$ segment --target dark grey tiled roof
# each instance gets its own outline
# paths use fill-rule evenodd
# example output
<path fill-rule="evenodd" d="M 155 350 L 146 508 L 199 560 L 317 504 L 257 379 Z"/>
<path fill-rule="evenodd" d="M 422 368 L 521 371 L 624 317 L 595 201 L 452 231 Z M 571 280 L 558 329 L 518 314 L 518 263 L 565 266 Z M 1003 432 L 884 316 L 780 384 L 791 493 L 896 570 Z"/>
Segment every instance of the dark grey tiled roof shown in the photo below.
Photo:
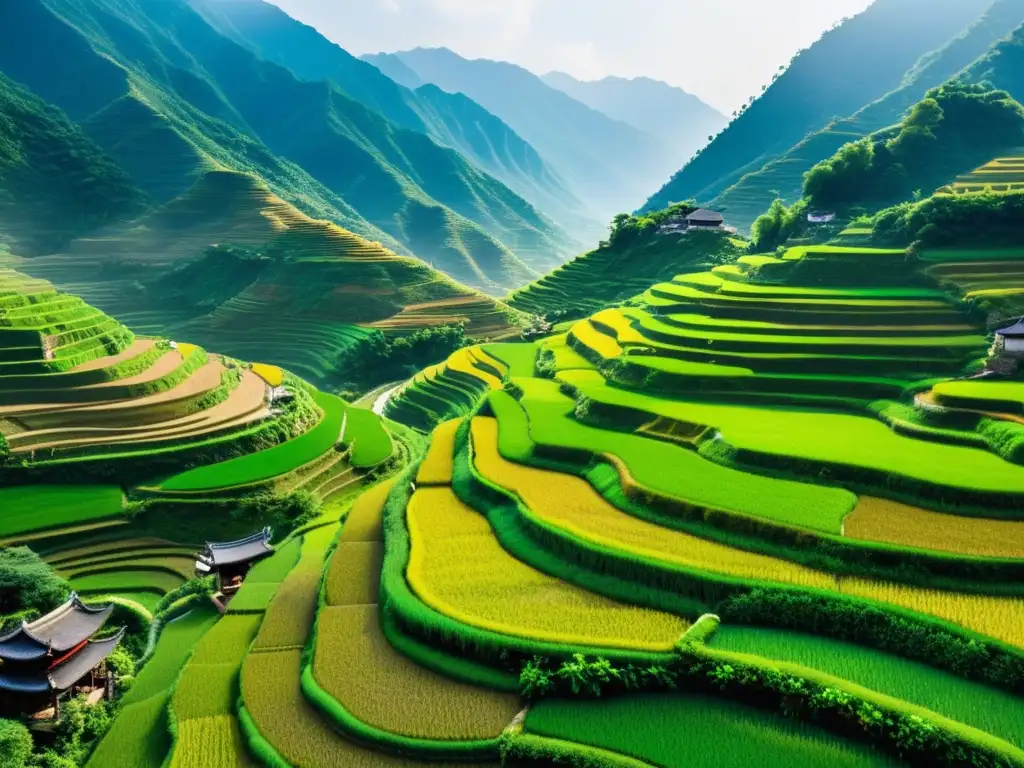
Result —
<path fill-rule="evenodd" d="M 116 647 L 126 631 L 123 627 L 117 634 L 105 640 L 89 642 L 82 650 L 72 656 L 69 660 L 49 671 L 49 681 L 53 690 L 61 691 L 69 688 L 73 685 L 110 655 Z"/>
<path fill-rule="evenodd" d="M 996 331 L 998 335 L 1014 337 L 1024 336 L 1024 317 L 1012 325 L 1003 328 Z"/>
<path fill-rule="evenodd" d="M 721 214 L 716 212 L 701 208 L 687 215 L 686 220 L 690 222 L 699 221 L 724 222 L 724 216 Z"/>
<path fill-rule="evenodd" d="M 21 627 L 0 638 L 0 659 L 23 661 L 41 658 L 51 651 L 57 654 L 65 652 L 85 641 L 103 626 L 113 610 L 113 605 L 94 607 L 83 604 L 76 594 L 72 593 L 68 601 L 49 613 L 31 622 L 23 623 Z"/>
<path fill-rule="evenodd" d="M 262 531 L 237 541 L 220 543 L 207 543 L 202 559 L 214 566 L 222 566 L 259 559 L 273 552 L 269 542 L 271 535 L 271 529 L 267 526 Z"/>

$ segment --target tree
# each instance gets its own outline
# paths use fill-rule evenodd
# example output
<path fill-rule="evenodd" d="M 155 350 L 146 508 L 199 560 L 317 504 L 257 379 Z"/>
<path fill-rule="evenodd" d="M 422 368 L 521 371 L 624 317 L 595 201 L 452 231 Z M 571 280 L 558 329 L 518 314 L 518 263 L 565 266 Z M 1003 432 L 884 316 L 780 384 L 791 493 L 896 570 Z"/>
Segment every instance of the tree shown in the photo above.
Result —
<path fill-rule="evenodd" d="M 33 751 L 33 742 L 31 734 L 25 726 L 19 722 L 0 718 L 0 768 L 24 768 Z"/>
<path fill-rule="evenodd" d="M 71 591 L 67 582 L 61 578 L 29 548 L 23 547 L 0 549 L 0 616 L 28 610 L 36 610 L 42 613 L 51 610 L 65 600 Z"/>

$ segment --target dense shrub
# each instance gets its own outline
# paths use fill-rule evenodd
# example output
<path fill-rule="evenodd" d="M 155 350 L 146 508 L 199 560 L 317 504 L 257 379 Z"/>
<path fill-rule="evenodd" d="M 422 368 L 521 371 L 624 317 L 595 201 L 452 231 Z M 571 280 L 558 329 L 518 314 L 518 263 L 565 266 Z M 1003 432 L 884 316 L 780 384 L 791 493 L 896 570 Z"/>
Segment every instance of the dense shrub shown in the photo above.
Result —
<path fill-rule="evenodd" d="M 33 741 L 30 733 L 24 725 L 16 721 L 4 719 L 0 719 L 0 768 L 23 768 L 31 755 L 33 748 Z"/>
<path fill-rule="evenodd" d="M 929 91 L 924 99 L 913 107 L 897 129 L 879 133 L 844 146 L 832 157 L 816 165 L 805 176 L 804 197 L 814 207 L 845 210 L 857 205 L 883 204 L 935 189 L 951 176 L 984 162 L 1001 150 L 1018 146 L 1024 138 L 1024 108 L 1006 92 L 983 85 L 952 81 Z"/>
<path fill-rule="evenodd" d="M 758 252 L 774 251 L 777 247 L 783 245 L 789 238 L 798 236 L 806 225 L 807 202 L 802 200 L 787 208 L 780 199 L 776 199 L 766 213 L 756 219 L 752 227 L 751 252 Z"/>
<path fill-rule="evenodd" d="M 980 246 L 1014 246 L 1024 244 L 1024 229 L 1019 225 L 1024 218 L 1024 192 L 987 192 L 982 194 L 960 195 L 936 195 L 920 202 L 903 203 L 879 212 L 874 219 L 874 237 L 877 242 L 902 245 L 916 241 L 930 247 L 963 245 Z"/>
<path fill-rule="evenodd" d="M 42 613 L 49 611 L 67 599 L 71 589 L 67 582 L 61 578 L 29 548 L 23 546 L 19 547 L 0 549 L 0 616 L 27 610 L 36 610 Z"/>

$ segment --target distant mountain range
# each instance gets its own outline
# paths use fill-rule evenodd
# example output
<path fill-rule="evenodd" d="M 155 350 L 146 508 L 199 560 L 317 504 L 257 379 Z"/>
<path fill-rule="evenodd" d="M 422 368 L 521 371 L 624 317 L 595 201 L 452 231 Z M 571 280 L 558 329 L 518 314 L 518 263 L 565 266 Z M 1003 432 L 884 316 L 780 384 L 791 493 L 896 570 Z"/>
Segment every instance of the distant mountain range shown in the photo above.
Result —
<path fill-rule="evenodd" d="M 551 72 L 541 78 L 544 82 L 596 110 L 658 138 L 667 147 L 676 151 L 680 163 L 689 160 L 696 150 L 708 143 L 708 135 L 717 134 L 729 121 L 724 115 L 695 96 L 663 82 L 645 77 L 632 78 L 608 77 L 595 81 L 581 81 L 565 73 Z"/>
<path fill-rule="evenodd" d="M 940 49 L 979 19 L 993 4 L 993 0 L 876 0 L 867 10 L 824 34 L 814 45 L 795 56 L 792 62 L 717 138 L 646 202 L 645 210 L 657 210 L 673 202 L 692 198 L 725 210 L 727 217 L 734 206 L 738 209 L 735 224 L 748 226 L 759 207 L 763 212 L 779 189 L 766 186 L 747 198 L 734 192 L 727 204 L 715 200 L 747 174 L 755 173 L 782 156 L 808 135 L 821 130 L 837 118 L 850 115 L 901 86 L 924 55 Z M 802 157 L 798 176 L 812 164 L 832 154 L 826 151 L 819 157 Z"/>
<path fill-rule="evenodd" d="M 582 102 L 519 66 L 502 62 L 466 59 L 447 49 L 420 49 L 390 54 L 376 54 L 363 57 L 393 79 L 410 87 L 429 82 L 450 93 L 462 93 L 504 121 L 538 151 L 567 183 L 572 192 L 587 205 L 591 216 L 606 222 L 613 214 L 635 208 L 647 195 L 650 188 L 678 166 L 680 149 L 655 135 Z M 671 111 L 666 117 L 666 122 L 673 120 Z"/>

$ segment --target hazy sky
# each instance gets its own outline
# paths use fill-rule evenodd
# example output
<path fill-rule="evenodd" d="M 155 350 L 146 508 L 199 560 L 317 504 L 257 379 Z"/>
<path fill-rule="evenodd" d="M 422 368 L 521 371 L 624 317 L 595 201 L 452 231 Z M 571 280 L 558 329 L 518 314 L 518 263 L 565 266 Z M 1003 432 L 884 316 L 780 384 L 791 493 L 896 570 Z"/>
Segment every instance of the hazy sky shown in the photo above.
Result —
<path fill-rule="evenodd" d="M 770 79 L 773 72 L 840 18 L 861 12 L 872 0 L 271 0 L 293 16 L 312 25 L 352 53 L 389 52 L 417 47 L 447 47 L 468 58 L 489 58 L 509 61 L 541 74 L 557 68 L 581 79 L 597 79 L 608 75 L 653 77 L 689 90 L 724 112 L 731 112 Z"/>

